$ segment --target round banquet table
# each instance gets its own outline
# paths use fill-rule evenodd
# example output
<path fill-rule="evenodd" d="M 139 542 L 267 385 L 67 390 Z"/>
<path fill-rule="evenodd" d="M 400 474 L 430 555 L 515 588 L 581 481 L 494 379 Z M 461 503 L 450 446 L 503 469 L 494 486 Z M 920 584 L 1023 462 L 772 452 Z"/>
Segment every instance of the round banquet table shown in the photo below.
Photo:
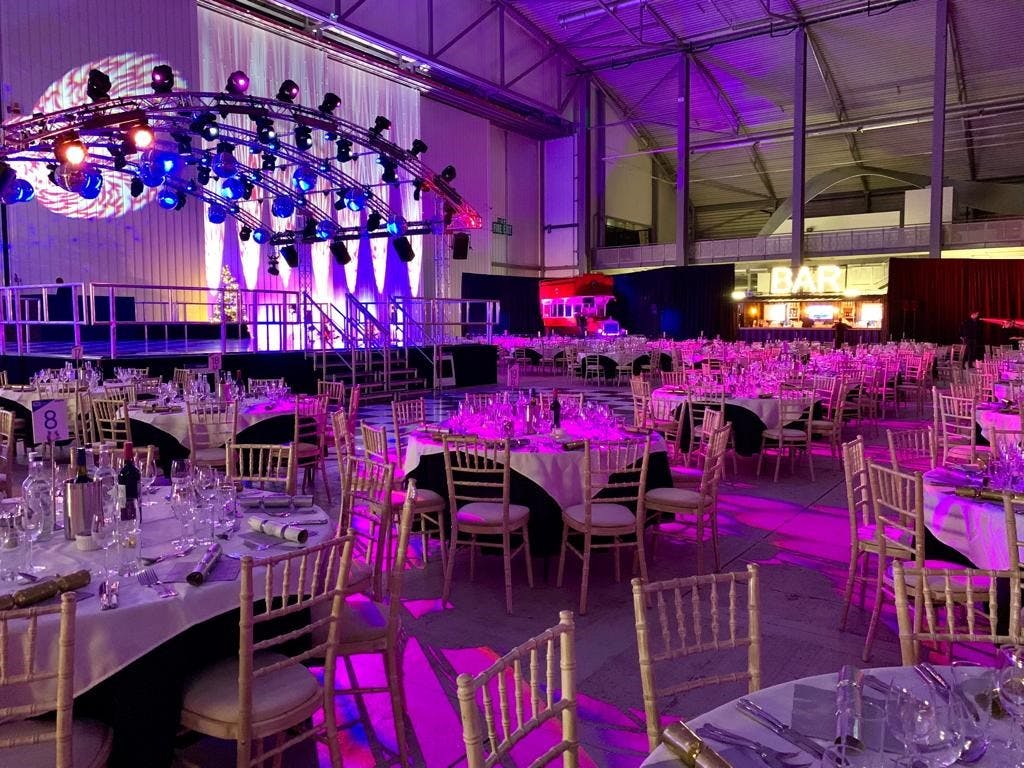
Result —
<path fill-rule="evenodd" d="M 526 438 L 528 445 L 511 451 L 511 471 L 510 492 L 511 502 L 530 508 L 529 529 L 532 553 L 541 556 L 553 555 L 559 551 L 562 532 L 561 509 L 584 501 L 584 450 L 563 450 L 556 441 L 545 435 L 534 435 Z M 448 495 L 442 443 L 425 432 L 410 433 L 404 459 L 404 474 L 416 478 L 418 486 L 435 491 L 446 499 Z M 652 437 L 646 489 L 672 486 L 665 440 L 655 433 Z M 627 434 L 608 436 L 613 439 Z"/>
<path fill-rule="evenodd" d="M 806 735 L 816 736 L 815 741 L 823 747 L 828 746 L 835 737 L 826 735 L 830 725 L 834 734 L 834 711 L 827 708 L 828 702 L 837 682 L 837 673 L 829 673 L 786 682 L 761 690 L 746 697 L 787 725 L 796 719 Z M 693 730 L 708 723 L 756 741 L 771 749 L 788 752 L 800 750 L 741 712 L 733 701 L 685 722 Z M 892 667 L 867 670 L 883 683 L 895 682 L 918 695 L 925 694 L 925 688 L 911 667 Z M 763 768 L 765 764 L 745 750 L 738 750 L 709 740 L 709 744 L 735 766 Z M 666 746 L 660 745 L 641 763 L 641 768 L 678 768 L 683 764 Z M 989 752 L 979 761 L 973 764 L 981 768 L 992 768 L 1005 765 L 1006 753 L 997 747 L 990 747 Z M 819 712 L 805 712 L 797 718 L 793 717 L 794 702 L 798 697 L 809 702 L 819 702 Z M 992 735 L 997 739 L 1010 737 L 1011 725 L 993 719 Z M 797 759 L 799 763 L 815 765 L 816 759 L 802 752 Z M 876 701 L 882 701 L 882 695 L 868 687 L 863 695 Z M 949 667 L 935 667 L 948 682 L 952 680 Z"/>
<path fill-rule="evenodd" d="M 732 423 L 735 449 L 739 455 L 750 456 L 760 451 L 762 432 L 779 426 L 780 411 L 778 398 L 740 397 L 726 397 L 725 402 L 725 421 Z M 651 392 L 652 399 L 670 403 L 674 408 L 685 404 L 688 394 L 674 387 L 660 387 Z M 689 437 L 689 425 L 685 421 L 682 439 L 685 444 Z M 816 403 L 814 409 L 814 418 L 820 418 L 820 404 Z"/>
<path fill-rule="evenodd" d="M 977 406 L 975 419 L 983 435 L 992 429 L 1021 431 L 1021 414 L 1014 408 L 1004 408 L 994 404 Z"/>
<path fill-rule="evenodd" d="M 218 659 L 237 654 L 239 591 L 237 560 L 227 557 L 227 552 L 268 556 L 299 545 L 284 542 L 259 553 L 244 546 L 240 538 L 248 529 L 242 519 L 239 532 L 220 542 L 225 554 L 215 567 L 216 579 L 197 587 L 175 582 L 176 597 L 161 598 L 154 589 L 141 586 L 135 577 L 120 578 L 119 608 L 101 612 L 96 571 L 103 564 L 103 552 L 82 552 L 58 530 L 50 540 L 36 542 L 34 560 L 47 566 L 40 578 L 87 569 L 94 573 L 94 580 L 77 594 L 74 671 L 75 712 L 105 721 L 115 729 L 114 753 L 110 766 L 169 765 L 180 711 L 181 687 L 187 675 Z M 160 485 L 142 499 L 142 553 L 152 558 L 170 552 L 179 528 L 165 498 L 168 488 Z M 288 523 L 318 522 L 310 527 L 312 544 L 332 535 L 334 522 L 319 506 L 289 514 Z M 46 616 L 38 624 L 39 658 L 55 666 L 57 656 L 58 616 Z M 199 561 L 203 547 L 197 547 L 188 557 L 173 558 L 153 566 L 159 577 L 168 579 L 171 571 Z M 25 585 L 0 581 L 0 594 L 20 589 Z M 14 689 L 5 691 L 5 704 L 14 704 Z M 19 704 L 32 694 L 22 687 Z M 112 566 L 117 554 L 111 549 Z"/>

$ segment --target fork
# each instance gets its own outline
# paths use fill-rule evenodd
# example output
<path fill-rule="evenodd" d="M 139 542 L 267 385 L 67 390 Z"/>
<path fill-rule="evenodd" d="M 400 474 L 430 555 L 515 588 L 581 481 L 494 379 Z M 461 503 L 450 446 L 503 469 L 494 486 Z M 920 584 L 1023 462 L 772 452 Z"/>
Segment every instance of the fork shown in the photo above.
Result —
<path fill-rule="evenodd" d="M 769 748 L 753 740 L 710 724 L 705 724 L 696 730 L 696 735 L 753 752 L 772 768 L 806 768 L 811 764 L 794 761 L 801 754 L 797 752 L 783 752 Z"/>
<path fill-rule="evenodd" d="M 165 598 L 174 597 L 178 594 L 174 588 L 162 582 L 152 568 L 144 568 L 138 575 L 139 583 L 143 586 L 150 587 L 157 591 L 161 598 Z"/>

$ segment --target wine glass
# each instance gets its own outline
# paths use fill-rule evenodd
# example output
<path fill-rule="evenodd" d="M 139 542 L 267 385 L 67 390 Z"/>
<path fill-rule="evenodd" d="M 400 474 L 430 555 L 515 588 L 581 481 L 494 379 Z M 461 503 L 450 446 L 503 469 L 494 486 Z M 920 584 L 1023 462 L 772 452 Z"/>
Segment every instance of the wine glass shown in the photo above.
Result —
<path fill-rule="evenodd" d="M 104 580 L 108 579 L 111 573 L 109 561 L 109 550 L 116 537 L 118 516 L 116 506 L 112 499 L 104 499 L 93 518 L 90 533 L 94 545 L 103 551 L 103 562 L 102 569 L 98 570 L 97 575 Z"/>
<path fill-rule="evenodd" d="M 195 543 L 189 532 L 189 525 L 192 521 L 194 512 L 194 503 L 191 488 L 183 484 L 175 484 L 172 488 L 170 506 L 173 515 L 180 525 L 180 536 L 172 542 L 176 551 L 183 552 Z"/>
<path fill-rule="evenodd" d="M 1000 650 L 1000 660 L 1003 665 L 998 674 L 999 700 L 1014 721 L 1014 738 L 1013 749 L 1016 768 L 1024 768 L 1024 646 L 1002 646 Z"/>
<path fill-rule="evenodd" d="M 946 768 L 954 764 L 960 756 L 964 742 L 963 729 L 955 708 L 951 706 L 930 689 L 927 698 L 920 698 L 904 688 L 892 686 L 886 701 L 886 723 L 889 730 L 904 747 L 904 754 L 898 764 L 917 767 Z"/>
<path fill-rule="evenodd" d="M 964 755 L 975 758 L 966 762 L 973 762 L 984 753 L 991 741 L 990 735 L 993 707 L 997 699 L 997 674 L 995 669 L 964 661 L 954 661 L 952 665 L 953 687 L 954 696 L 950 701 L 956 706 L 960 707 L 963 717 L 965 737 Z"/>
<path fill-rule="evenodd" d="M 32 505 L 23 502 L 18 504 L 16 514 L 17 528 L 27 542 L 24 570 L 29 573 L 47 570 L 45 566 L 34 563 L 34 544 L 38 539 L 41 533 L 42 517 L 41 511 Z"/>
<path fill-rule="evenodd" d="M 147 496 L 157 479 L 158 475 L 158 469 L 155 461 L 150 461 L 144 463 L 140 469 L 140 484 L 143 496 Z M 143 506 L 155 503 L 153 500 L 141 502 Z"/>
<path fill-rule="evenodd" d="M 186 486 L 191 484 L 192 480 L 192 470 L 190 462 L 186 459 L 176 459 L 172 461 L 171 470 L 171 477 L 172 485 L 177 486 Z"/>
<path fill-rule="evenodd" d="M 21 565 L 22 555 L 21 539 L 16 522 L 18 500 L 6 499 L 0 502 L 0 581 L 14 581 Z"/>

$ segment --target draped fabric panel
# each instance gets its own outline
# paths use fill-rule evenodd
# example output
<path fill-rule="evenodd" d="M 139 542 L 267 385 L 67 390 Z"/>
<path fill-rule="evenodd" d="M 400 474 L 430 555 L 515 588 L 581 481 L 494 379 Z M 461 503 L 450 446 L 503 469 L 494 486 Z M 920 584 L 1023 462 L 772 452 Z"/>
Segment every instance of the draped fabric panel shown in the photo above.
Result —
<path fill-rule="evenodd" d="M 729 296 L 735 285 L 734 265 L 673 267 L 616 275 L 614 279 L 615 301 L 611 304 L 609 313 L 629 332 L 655 337 L 665 334 L 670 338 L 683 339 L 696 337 L 701 333 L 710 338 L 720 336 L 725 339 L 731 339 L 734 332 L 734 308 Z"/>
<path fill-rule="evenodd" d="M 377 114 L 385 116 L 393 123 L 386 137 L 406 147 L 419 135 L 419 92 L 349 66 L 329 57 L 324 51 L 263 31 L 243 21 L 203 7 L 199 8 L 200 89 L 220 92 L 232 70 L 244 70 L 250 77 L 249 94 L 273 97 L 284 79 L 293 79 L 300 87 L 300 103 L 316 107 L 325 92 L 332 91 L 342 99 L 336 114 L 357 124 L 371 127 Z M 388 296 L 419 295 L 423 237 L 409 237 L 417 257 L 410 265 L 401 262 L 385 238 L 348 242 L 353 262 L 343 267 L 331 258 L 326 243 L 298 246 L 301 260 L 311 261 L 314 298 L 343 305 L 345 293 L 352 291 L 361 301 L 376 301 Z M 280 277 L 266 274 L 270 246 L 238 241 L 237 226 L 230 217 L 224 225 L 206 223 L 206 277 L 211 290 L 219 285 L 222 265 L 227 266 L 241 286 L 271 290 L 299 290 L 298 280 L 282 259 L 279 263 Z M 388 200 L 393 211 L 401 211 L 407 220 L 421 219 L 420 202 L 414 201 L 412 184 L 401 184 L 397 189 L 380 184 L 380 167 L 374 154 L 364 154 L 344 166 L 344 171 Z M 343 227 L 365 222 L 365 214 L 332 208 L 336 197 L 321 180 L 308 198 Z M 300 229 L 304 222 L 297 215 L 290 222 L 270 216 L 270 201 L 257 201 L 242 204 L 270 227 Z M 234 151 L 239 162 L 259 169 L 262 157 L 241 146 Z M 313 153 L 333 157 L 333 147 L 316 131 Z M 292 168 L 279 161 L 276 179 L 291 188 Z M 231 117 L 239 126 L 252 127 L 247 118 Z M 277 125 L 279 132 L 291 127 Z"/>
<path fill-rule="evenodd" d="M 1024 319 L 1024 260 L 932 259 L 891 258 L 889 263 L 888 310 L 888 334 L 897 339 L 906 338 L 943 343 L 959 341 L 961 323 L 974 311 L 980 312 L 982 317 L 1009 319 Z M 995 325 L 983 324 L 985 343 L 1007 343 L 1010 335 L 1022 335 L 1019 330 L 1008 332 Z"/>
<path fill-rule="evenodd" d="M 461 296 L 465 299 L 495 299 L 500 301 L 500 311 L 499 324 L 495 331 L 499 333 L 506 331 L 512 334 L 523 334 L 532 335 L 542 330 L 539 290 L 539 278 L 468 273 L 462 273 Z M 471 313 L 471 320 L 480 321 L 484 319 L 482 306 L 478 312 Z"/>

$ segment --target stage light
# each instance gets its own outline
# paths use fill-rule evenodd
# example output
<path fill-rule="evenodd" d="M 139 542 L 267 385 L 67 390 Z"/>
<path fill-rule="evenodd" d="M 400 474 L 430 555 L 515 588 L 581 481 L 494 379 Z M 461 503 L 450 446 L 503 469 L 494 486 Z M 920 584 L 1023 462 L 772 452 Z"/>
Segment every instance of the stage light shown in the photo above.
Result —
<path fill-rule="evenodd" d="M 337 142 L 337 149 L 336 158 L 338 162 L 348 162 L 353 159 L 352 152 L 353 145 L 351 141 L 346 139 L 339 139 Z"/>
<path fill-rule="evenodd" d="M 172 188 L 164 187 L 157 196 L 158 205 L 165 210 L 173 210 L 178 202 L 176 191 Z"/>
<path fill-rule="evenodd" d="M 246 180 L 244 183 L 244 190 L 243 197 L 246 201 L 251 200 L 255 187 L 255 185 L 250 181 Z"/>
<path fill-rule="evenodd" d="M 199 166 L 197 170 L 196 179 L 200 185 L 204 186 L 209 183 L 211 176 L 211 172 L 209 168 L 205 166 Z"/>
<path fill-rule="evenodd" d="M 323 220 L 316 224 L 315 228 L 314 235 L 317 240 L 327 240 L 331 238 L 338 228 L 334 222 L 329 220 Z"/>
<path fill-rule="evenodd" d="M 294 138 L 295 146 L 300 150 L 305 151 L 310 149 L 313 145 L 312 134 L 312 128 L 305 125 L 297 125 L 294 130 Z"/>
<path fill-rule="evenodd" d="M 154 67 L 151 76 L 151 84 L 152 90 L 156 93 L 168 93 L 172 92 L 175 84 L 175 79 L 173 70 L 169 65 L 163 64 Z"/>
<path fill-rule="evenodd" d="M 155 166 L 150 164 L 140 164 L 139 169 L 139 176 L 146 187 L 155 188 L 160 186 L 166 181 L 166 175 L 159 166 Z"/>
<path fill-rule="evenodd" d="M 174 207 L 174 211 L 181 211 L 185 206 L 187 201 L 187 197 L 184 191 L 178 189 L 176 193 L 177 201 Z"/>
<path fill-rule="evenodd" d="M 215 140 L 219 135 L 219 126 L 217 125 L 214 113 L 203 113 L 195 118 L 189 125 L 189 130 L 194 134 L 201 135 L 204 140 L 211 141 Z"/>
<path fill-rule="evenodd" d="M 427 152 L 428 148 L 427 144 L 417 137 L 412 143 L 410 154 L 414 157 Z"/>
<path fill-rule="evenodd" d="M 391 121 L 386 117 L 378 115 L 375 119 L 375 122 L 373 127 L 368 130 L 371 135 L 379 137 L 383 131 L 388 130 L 391 126 Z"/>
<path fill-rule="evenodd" d="M 173 132 L 171 136 L 177 143 L 177 150 L 180 155 L 189 155 L 192 151 L 192 141 L 191 136 L 186 133 L 180 132 Z"/>
<path fill-rule="evenodd" d="M 132 152 L 149 148 L 155 141 L 155 135 L 152 129 L 144 121 L 129 128 L 127 134 L 127 140 L 130 146 Z"/>
<path fill-rule="evenodd" d="M 263 244 L 269 241 L 271 236 L 271 232 L 265 228 L 260 227 L 254 230 L 252 235 L 254 241 L 258 244 Z"/>
<path fill-rule="evenodd" d="M 453 182 L 457 175 L 455 167 L 452 165 L 448 165 L 441 171 L 440 176 L 445 182 Z"/>
<path fill-rule="evenodd" d="M 211 169 L 217 176 L 223 179 L 234 177 L 238 171 L 238 163 L 233 153 L 235 146 L 227 142 L 220 142 L 217 147 L 217 152 L 211 162 Z"/>
<path fill-rule="evenodd" d="M 270 153 L 264 152 L 263 154 L 261 166 L 262 170 L 267 171 L 273 171 L 276 167 L 276 156 Z"/>
<path fill-rule="evenodd" d="M 332 92 L 327 92 L 324 96 L 322 101 L 318 109 L 322 114 L 327 115 L 333 113 L 340 103 L 340 97 Z"/>
<path fill-rule="evenodd" d="M 85 169 L 84 182 L 78 192 L 82 198 L 92 200 L 98 197 L 102 188 L 102 176 L 100 172 L 93 168 Z"/>
<path fill-rule="evenodd" d="M 366 227 L 367 231 L 371 232 L 379 229 L 382 223 L 382 215 L 376 212 L 372 212 L 367 216 Z"/>
<path fill-rule="evenodd" d="M 453 235 L 452 242 L 452 260 L 464 260 L 468 259 L 468 254 L 470 243 L 470 236 L 466 233 L 460 232 Z"/>
<path fill-rule="evenodd" d="M 253 233 L 252 228 L 247 225 L 243 225 L 239 231 L 239 239 L 244 242 L 249 241 Z"/>
<path fill-rule="evenodd" d="M 268 257 L 268 262 L 267 273 L 273 276 L 279 276 L 280 272 L 278 266 L 279 262 L 278 257 L 275 253 L 271 253 Z"/>
<path fill-rule="evenodd" d="M 308 218 L 305 221 L 303 228 L 300 235 L 302 242 L 312 242 L 316 241 L 317 222 L 314 219 Z"/>
<path fill-rule="evenodd" d="M 244 184 L 238 177 L 231 177 L 222 181 L 219 193 L 225 199 L 234 201 L 240 199 L 244 193 Z"/>
<path fill-rule="evenodd" d="M 61 135 L 55 141 L 54 153 L 57 159 L 60 163 L 76 167 L 82 164 L 85 160 L 88 153 L 86 147 L 79 139 L 77 133 L 72 131 Z"/>
<path fill-rule="evenodd" d="M 393 215 L 389 217 L 386 227 L 388 233 L 394 236 L 403 236 L 407 230 L 407 221 L 403 216 Z"/>
<path fill-rule="evenodd" d="M 218 204 L 211 204 L 208 209 L 207 216 L 209 222 L 213 224 L 222 224 L 226 220 L 227 212 L 225 208 Z"/>
<path fill-rule="evenodd" d="M 298 98 L 300 91 L 299 87 L 292 79 L 286 79 L 281 85 L 276 96 L 278 100 L 288 103 L 293 103 Z"/>
<path fill-rule="evenodd" d="M 382 168 L 381 177 L 381 181 L 387 184 L 396 184 L 398 180 L 397 173 L 397 162 L 383 155 L 379 155 L 377 162 Z"/>
<path fill-rule="evenodd" d="M 316 186 L 317 176 L 313 170 L 305 166 L 297 166 L 293 172 L 292 179 L 292 185 L 297 191 L 304 192 L 309 192 Z"/>
<path fill-rule="evenodd" d="M 274 143 L 277 139 L 277 135 L 272 120 L 265 116 L 255 118 L 257 133 L 257 138 L 260 143 L 268 146 Z"/>
<path fill-rule="evenodd" d="M 416 201 L 420 201 L 423 188 L 425 183 L 423 179 L 416 178 L 418 179 L 414 179 L 413 184 L 414 189 L 413 198 Z"/>
<path fill-rule="evenodd" d="M 281 218 L 288 218 L 293 215 L 295 207 L 293 200 L 289 197 L 285 196 L 278 196 L 273 200 L 271 212 L 274 217 Z"/>
<path fill-rule="evenodd" d="M 408 263 L 413 261 L 415 257 L 410 241 L 406 237 L 402 236 L 392 240 L 392 244 L 401 261 Z"/>
<path fill-rule="evenodd" d="M 351 256 L 344 241 L 337 240 L 331 243 L 329 247 L 329 250 L 336 263 L 342 266 L 349 264 L 351 261 Z"/>
<path fill-rule="evenodd" d="M 97 69 L 91 69 L 88 74 L 86 94 L 92 101 L 96 102 L 109 100 L 109 92 L 111 88 L 111 80 L 105 73 Z"/>
<path fill-rule="evenodd" d="M 127 140 L 118 148 L 112 148 L 109 150 L 113 161 L 114 168 L 117 170 L 122 170 L 126 167 L 127 163 L 125 155 L 125 151 L 131 151 L 131 148 Z"/>
<path fill-rule="evenodd" d="M 130 193 L 132 198 L 139 198 L 144 192 L 145 186 L 141 178 L 135 176 L 131 178 L 130 187 Z"/>
<path fill-rule="evenodd" d="M 297 269 L 299 265 L 299 256 L 297 248 L 293 245 L 285 245 L 280 250 L 280 254 L 291 269 Z"/>
<path fill-rule="evenodd" d="M 352 211 L 359 211 L 363 209 L 368 201 L 369 197 L 366 191 L 362 189 L 351 189 L 346 192 L 344 198 L 346 207 Z"/>
<path fill-rule="evenodd" d="M 443 210 L 443 221 L 445 226 L 451 226 L 454 217 L 455 210 L 449 203 L 445 202 Z"/>
<path fill-rule="evenodd" d="M 250 82 L 247 75 L 244 71 L 238 70 L 231 73 L 226 84 L 225 89 L 227 93 L 235 95 L 243 95 L 247 92 Z"/>

